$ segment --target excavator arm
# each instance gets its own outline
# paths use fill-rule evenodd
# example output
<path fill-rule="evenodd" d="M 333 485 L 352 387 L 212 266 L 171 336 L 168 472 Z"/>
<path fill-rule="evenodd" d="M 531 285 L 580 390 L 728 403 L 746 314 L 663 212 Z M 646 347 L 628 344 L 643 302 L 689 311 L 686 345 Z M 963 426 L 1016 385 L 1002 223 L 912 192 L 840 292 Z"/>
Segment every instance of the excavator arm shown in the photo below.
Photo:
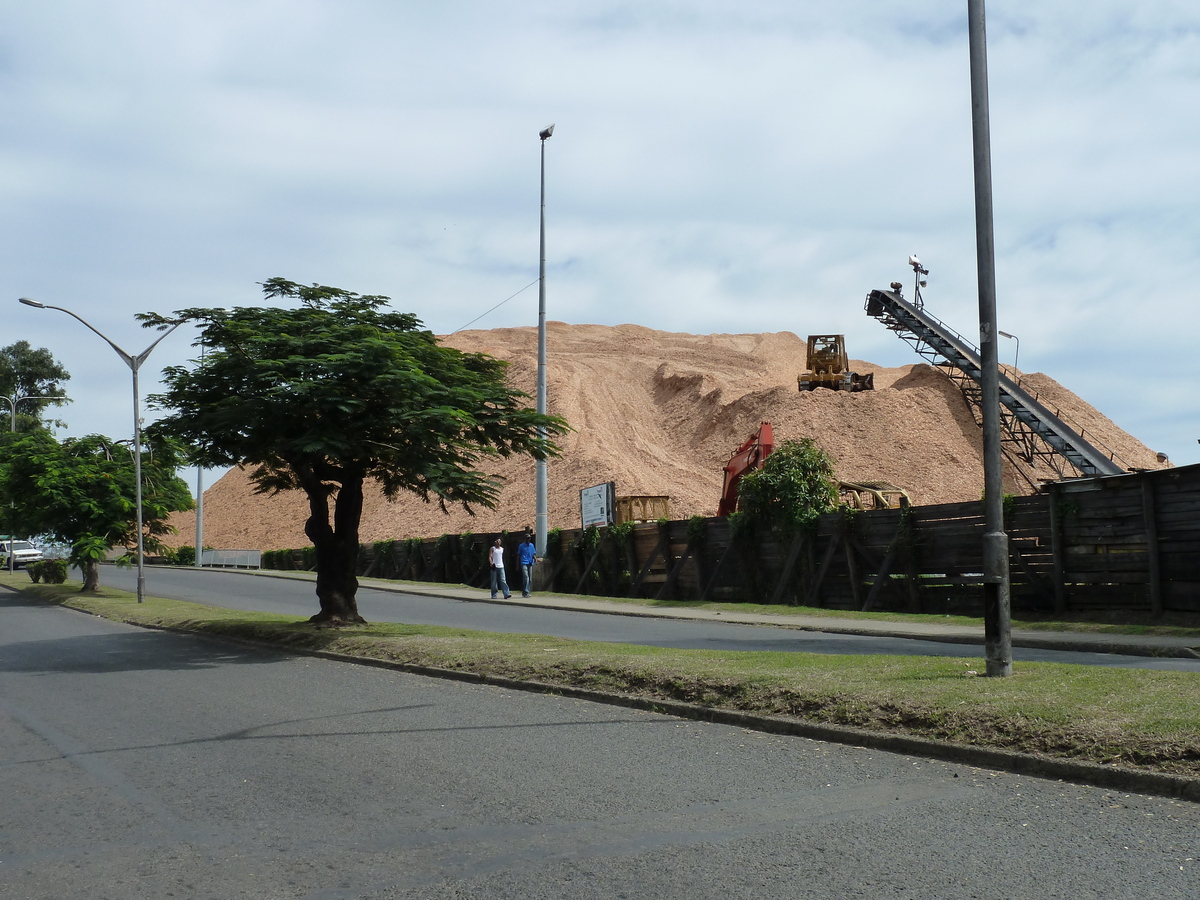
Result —
<path fill-rule="evenodd" d="M 738 483 L 745 474 L 755 469 L 761 468 L 767 457 L 774 449 L 773 430 L 770 422 L 762 422 L 759 430 L 751 435 L 735 452 L 724 467 L 724 483 L 717 516 L 728 516 L 737 509 L 738 499 Z"/>

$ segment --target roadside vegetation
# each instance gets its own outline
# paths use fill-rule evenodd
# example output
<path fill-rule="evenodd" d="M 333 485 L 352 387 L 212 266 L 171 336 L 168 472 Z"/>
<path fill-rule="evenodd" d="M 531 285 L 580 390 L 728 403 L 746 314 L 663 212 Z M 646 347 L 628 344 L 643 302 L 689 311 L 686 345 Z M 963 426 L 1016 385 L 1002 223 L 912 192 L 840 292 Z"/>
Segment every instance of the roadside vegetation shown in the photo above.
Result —
<path fill-rule="evenodd" d="M 34 597 L 128 623 L 393 662 L 527 681 L 560 688 L 579 688 L 874 730 L 1058 758 L 1200 777 L 1200 674 L 1022 662 L 1008 679 L 977 678 L 983 659 L 781 653 L 729 653 L 593 643 L 541 636 L 496 634 L 441 627 L 380 623 L 326 629 L 286 616 L 235 611 L 149 597 L 139 606 L 131 594 L 107 588 L 84 596 L 76 584 L 42 585 L 4 575 L 0 580 Z"/>

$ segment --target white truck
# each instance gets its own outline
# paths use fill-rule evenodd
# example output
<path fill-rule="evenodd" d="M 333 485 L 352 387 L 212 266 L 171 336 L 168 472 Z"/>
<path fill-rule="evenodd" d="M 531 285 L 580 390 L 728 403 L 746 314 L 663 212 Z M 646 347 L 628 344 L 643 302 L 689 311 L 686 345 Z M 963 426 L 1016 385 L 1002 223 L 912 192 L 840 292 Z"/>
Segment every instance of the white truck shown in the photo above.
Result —
<path fill-rule="evenodd" d="M 39 561 L 43 559 L 43 552 L 28 541 L 22 540 L 0 539 L 0 568 L 5 570 L 21 568 L 30 563 Z"/>

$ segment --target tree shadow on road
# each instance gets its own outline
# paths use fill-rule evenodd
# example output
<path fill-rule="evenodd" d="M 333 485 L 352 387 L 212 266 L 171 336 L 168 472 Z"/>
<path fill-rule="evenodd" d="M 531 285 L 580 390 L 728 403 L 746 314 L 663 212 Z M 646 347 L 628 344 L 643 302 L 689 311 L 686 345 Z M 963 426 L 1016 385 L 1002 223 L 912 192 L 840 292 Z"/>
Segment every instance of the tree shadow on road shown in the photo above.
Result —
<path fill-rule="evenodd" d="M 249 648 L 201 637 L 140 630 L 126 633 L 90 634 L 0 644 L 0 672 L 33 674 L 98 673 L 130 671 L 170 670 L 177 671 L 215 668 L 223 665 L 275 663 L 289 658 L 288 654 L 267 648 Z"/>

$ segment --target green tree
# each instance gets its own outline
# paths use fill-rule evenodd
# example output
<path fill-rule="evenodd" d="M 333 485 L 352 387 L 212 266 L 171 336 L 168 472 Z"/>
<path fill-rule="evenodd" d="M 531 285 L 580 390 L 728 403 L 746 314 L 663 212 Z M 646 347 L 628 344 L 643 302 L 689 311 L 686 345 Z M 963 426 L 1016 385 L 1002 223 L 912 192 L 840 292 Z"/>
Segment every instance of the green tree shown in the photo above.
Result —
<path fill-rule="evenodd" d="M 794 533 L 810 525 L 820 514 L 836 509 L 838 502 L 838 492 L 832 458 L 810 438 L 783 441 L 767 458 L 762 468 L 745 475 L 739 483 L 739 506 L 749 518 L 777 531 Z"/>
<path fill-rule="evenodd" d="M 140 316 L 148 326 L 167 327 L 177 322 L 199 322 L 205 355 L 193 368 L 171 367 L 163 373 L 168 389 L 149 401 L 169 413 L 152 427 L 191 446 L 194 459 L 206 466 L 246 465 L 259 494 L 299 489 L 307 495 L 309 512 L 304 531 L 315 548 L 319 612 L 311 620 L 317 623 L 363 622 L 356 604 L 356 572 L 364 483 L 377 482 L 390 500 L 404 490 L 445 504 L 495 506 L 501 480 L 477 468 L 492 457 L 526 454 L 540 459 L 558 454 L 551 437 L 568 430 L 561 418 L 539 415 L 525 404 L 529 397 L 506 384 L 506 363 L 483 354 L 469 354 L 441 345 L 414 315 L 386 310 L 388 298 L 319 285 L 304 286 L 277 277 L 262 284 L 267 299 L 299 301 L 299 307 L 197 308 Z"/>
<path fill-rule="evenodd" d="M 4 414 L 3 426 L 7 430 L 14 430 L 7 418 L 13 412 L 9 400 L 14 401 L 17 411 L 15 431 L 23 431 L 36 426 L 46 407 L 70 402 L 61 384 L 70 378 L 69 374 L 46 348 L 35 349 L 25 340 L 0 348 L 0 398 L 0 413 Z"/>
<path fill-rule="evenodd" d="M 16 533 L 47 535 L 72 545 L 72 562 L 84 569 L 84 591 L 97 589 L 99 581 L 98 565 L 112 547 L 136 548 L 136 493 L 135 468 L 131 447 L 98 435 L 60 441 L 44 430 L 0 436 L 0 508 L 7 512 Z M 152 551 L 162 548 L 160 537 L 174 532 L 167 520 L 171 512 L 193 508 L 188 486 L 175 473 L 183 458 L 171 444 L 153 437 L 142 448 L 144 545 Z"/>

